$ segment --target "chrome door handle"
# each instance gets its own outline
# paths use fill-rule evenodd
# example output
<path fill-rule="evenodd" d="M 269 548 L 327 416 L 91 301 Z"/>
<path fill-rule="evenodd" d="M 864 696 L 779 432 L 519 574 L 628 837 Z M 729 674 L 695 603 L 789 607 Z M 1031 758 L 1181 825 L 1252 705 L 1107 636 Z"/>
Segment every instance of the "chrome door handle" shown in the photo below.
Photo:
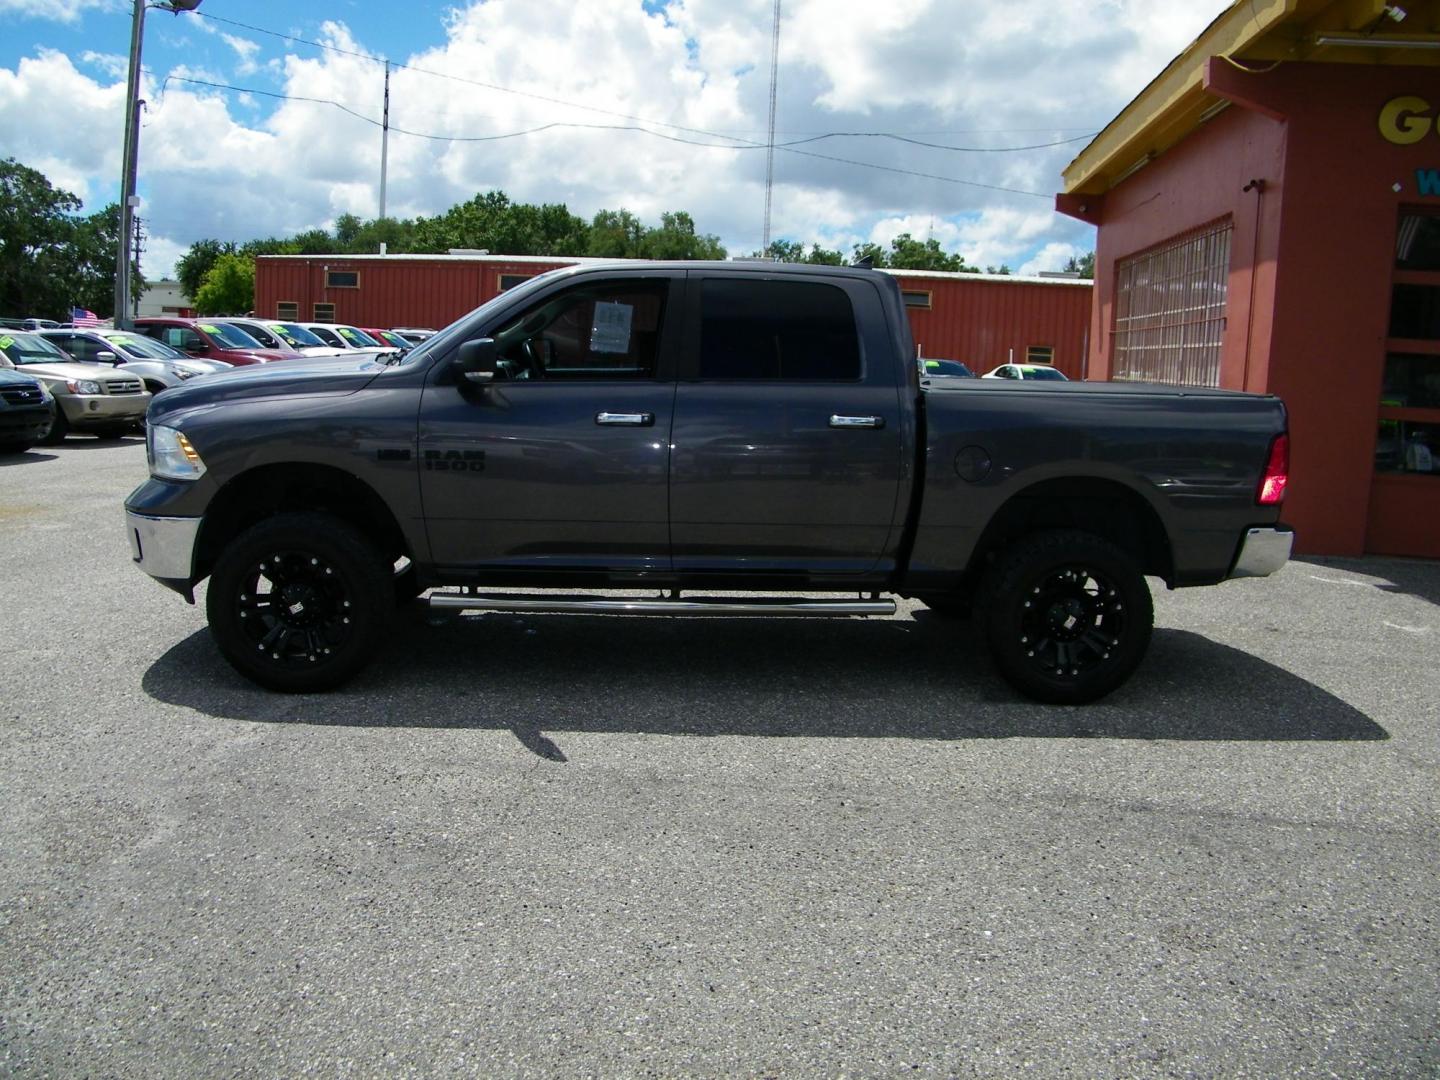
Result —
<path fill-rule="evenodd" d="M 856 416 L 832 414 L 829 419 L 829 426 L 833 428 L 884 428 L 884 418 L 880 416 Z"/>
<path fill-rule="evenodd" d="M 620 426 L 652 426 L 654 422 L 654 414 L 649 412 L 630 413 L 608 412 L 603 411 L 596 414 L 595 421 L 597 425 Z"/>

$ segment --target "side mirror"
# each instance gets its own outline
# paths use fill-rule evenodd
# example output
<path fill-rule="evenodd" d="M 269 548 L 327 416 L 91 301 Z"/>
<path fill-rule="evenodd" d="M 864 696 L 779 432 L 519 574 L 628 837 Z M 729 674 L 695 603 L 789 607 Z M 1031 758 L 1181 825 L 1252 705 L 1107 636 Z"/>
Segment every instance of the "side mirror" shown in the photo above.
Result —
<path fill-rule="evenodd" d="M 495 340 L 488 338 L 484 338 L 465 342 L 459 348 L 452 366 L 469 382 L 483 384 L 492 381 L 495 375 L 497 363 L 497 353 Z"/>
<path fill-rule="evenodd" d="M 97 362 L 114 365 L 119 362 L 117 354 L 111 351 L 99 351 L 96 355 Z"/>
<path fill-rule="evenodd" d="M 191 355 L 202 355 L 210 351 L 209 345 L 203 341 L 193 341 L 183 346 L 185 352 Z"/>

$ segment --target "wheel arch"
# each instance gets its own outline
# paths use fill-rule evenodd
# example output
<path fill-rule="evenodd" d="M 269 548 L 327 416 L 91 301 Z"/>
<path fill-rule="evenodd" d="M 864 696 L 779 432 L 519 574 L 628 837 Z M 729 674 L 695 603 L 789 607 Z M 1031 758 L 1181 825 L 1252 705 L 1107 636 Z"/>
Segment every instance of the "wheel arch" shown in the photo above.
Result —
<path fill-rule="evenodd" d="M 1160 577 L 1170 584 L 1174 579 L 1174 559 L 1170 538 L 1158 511 L 1143 494 L 1119 480 L 1089 476 L 1068 476 L 1043 479 L 1011 495 L 992 517 L 974 547 L 968 569 L 971 574 L 981 573 L 1014 541 L 1033 532 L 1054 529 L 1076 529 L 1101 536 L 1136 558 L 1144 574 Z"/>
<path fill-rule="evenodd" d="M 226 545 L 242 532 L 261 521 L 281 513 L 296 512 L 328 513 L 346 521 L 374 543 L 390 561 L 413 556 L 407 546 L 404 533 L 388 505 L 365 481 L 340 468 L 322 464 L 286 462 L 257 466 L 231 479 L 218 491 L 207 508 L 198 538 L 193 578 L 198 581 L 209 574 Z"/>

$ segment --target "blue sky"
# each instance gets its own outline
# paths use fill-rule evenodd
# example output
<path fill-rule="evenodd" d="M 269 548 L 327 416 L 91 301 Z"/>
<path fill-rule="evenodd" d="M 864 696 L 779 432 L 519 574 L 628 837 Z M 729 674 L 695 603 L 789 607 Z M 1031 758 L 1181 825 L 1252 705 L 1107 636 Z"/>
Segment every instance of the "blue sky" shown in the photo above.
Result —
<path fill-rule="evenodd" d="M 150 230 L 149 274 L 161 273 L 194 239 L 244 239 L 329 225 L 339 213 L 378 214 L 382 73 L 369 56 L 393 59 L 392 124 L 412 134 L 391 134 L 387 209 L 392 216 L 438 213 L 478 192 L 500 187 L 517 201 L 564 202 L 578 215 L 625 206 L 653 223 L 664 210 L 687 210 L 735 254 L 749 254 L 762 237 L 769 77 L 773 0 L 528 0 L 290 3 L 273 0 L 205 0 L 198 15 L 149 11 L 145 34 L 146 114 L 140 154 L 141 214 Z M 1018 0 L 1003 6 L 956 0 L 784 0 L 776 141 L 797 144 L 776 152 L 771 236 L 842 248 L 909 230 L 979 263 L 1032 271 L 1056 267 L 1093 246 L 1093 231 L 1052 211 L 1063 165 L 1222 9 L 1220 4 L 1157 0 Z M 98 208 L 116 195 L 131 0 L 0 0 L 0 147 Z M 205 82 L 288 96 L 289 100 L 220 89 Z"/>

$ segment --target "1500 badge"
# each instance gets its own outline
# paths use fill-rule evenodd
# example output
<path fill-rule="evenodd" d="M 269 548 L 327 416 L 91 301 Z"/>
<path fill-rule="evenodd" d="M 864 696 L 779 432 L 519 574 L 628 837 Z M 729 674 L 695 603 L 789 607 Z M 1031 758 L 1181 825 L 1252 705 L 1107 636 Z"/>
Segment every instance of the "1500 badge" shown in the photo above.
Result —
<path fill-rule="evenodd" d="M 485 468 L 485 450 L 425 450 L 422 455 L 423 468 L 428 471 L 484 472 Z"/>

